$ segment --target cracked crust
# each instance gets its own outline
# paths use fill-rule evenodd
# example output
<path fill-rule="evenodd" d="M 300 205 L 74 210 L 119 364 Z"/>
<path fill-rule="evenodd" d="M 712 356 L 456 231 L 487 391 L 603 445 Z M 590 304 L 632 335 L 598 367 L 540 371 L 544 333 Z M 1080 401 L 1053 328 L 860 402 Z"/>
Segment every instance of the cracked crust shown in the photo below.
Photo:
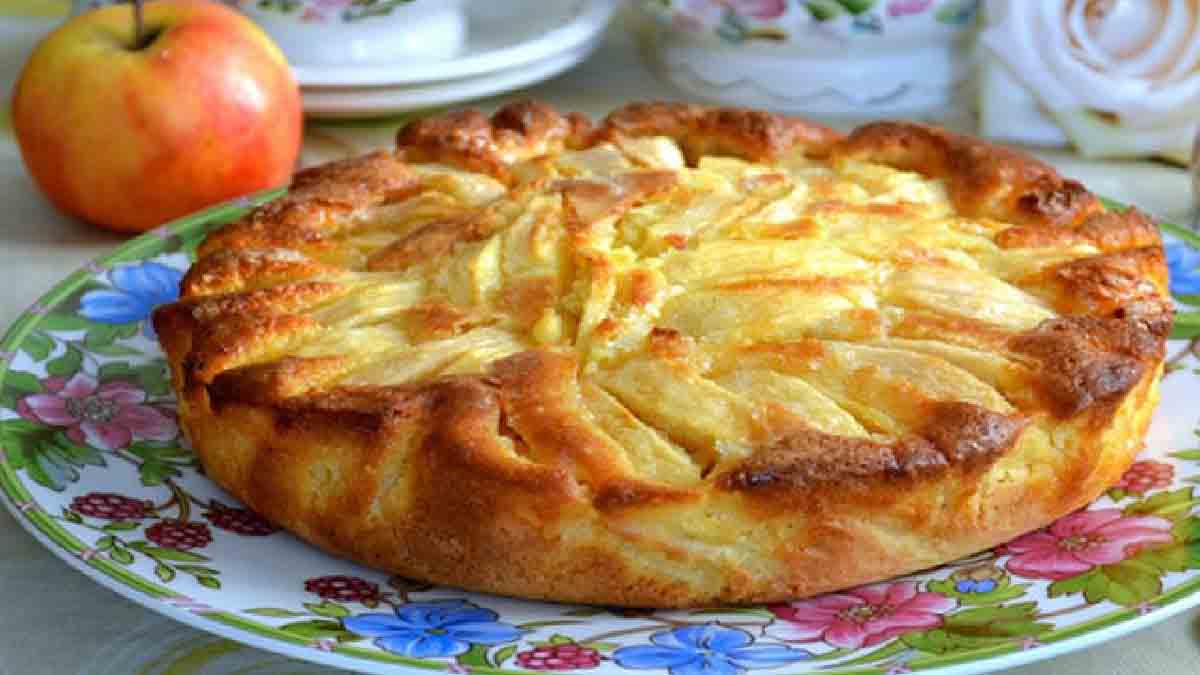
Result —
<path fill-rule="evenodd" d="M 1118 477 L 1137 453 L 1155 401 L 1171 313 L 1158 228 L 1138 211 L 1108 212 L 1085 188 L 1024 155 L 934 128 L 906 123 L 872 123 L 844 137 L 817 124 L 757 111 L 658 103 L 629 105 L 596 124 L 537 103 L 519 103 L 486 117 L 472 110 L 419 120 L 398 132 L 397 148 L 299 173 L 288 195 L 211 234 L 182 284 L 181 299 L 153 316 L 180 399 L 180 419 L 210 477 L 265 516 L 330 552 L 418 579 L 525 597 L 615 605 L 676 607 L 795 599 L 929 567 L 1003 542 L 1087 504 Z M 972 226 L 923 233 L 960 220 Z"/>

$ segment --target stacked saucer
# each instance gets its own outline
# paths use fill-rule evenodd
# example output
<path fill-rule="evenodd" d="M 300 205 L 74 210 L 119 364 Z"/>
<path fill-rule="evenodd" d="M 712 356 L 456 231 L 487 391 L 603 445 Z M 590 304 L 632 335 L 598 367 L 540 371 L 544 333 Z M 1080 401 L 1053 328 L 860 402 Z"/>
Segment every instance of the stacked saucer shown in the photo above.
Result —
<path fill-rule="evenodd" d="M 596 47 L 620 0 L 487 0 L 242 0 L 239 7 L 254 19 L 277 41 L 292 64 L 301 88 L 306 113 L 322 117 L 353 117 L 376 116 L 451 104 L 515 90 L 556 76 L 585 59 Z"/>

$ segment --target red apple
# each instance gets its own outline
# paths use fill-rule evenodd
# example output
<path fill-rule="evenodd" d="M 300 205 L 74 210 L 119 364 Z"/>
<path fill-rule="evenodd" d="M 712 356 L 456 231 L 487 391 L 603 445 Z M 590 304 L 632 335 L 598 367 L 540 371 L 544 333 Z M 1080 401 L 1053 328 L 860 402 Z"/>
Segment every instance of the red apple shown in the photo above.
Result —
<path fill-rule="evenodd" d="M 200 0 L 162 0 L 145 4 L 142 40 L 137 43 L 132 5 L 111 6 L 76 16 L 46 37 L 35 49 L 17 82 L 11 116 L 24 161 L 36 182 L 56 206 L 68 213 L 106 228 L 127 232 L 142 231 L 220 201 L 286 183 L 294 167 L 301 143 L 302 117 L 299 89 L 281 51 L 252 21 L 219 3 Z"/>

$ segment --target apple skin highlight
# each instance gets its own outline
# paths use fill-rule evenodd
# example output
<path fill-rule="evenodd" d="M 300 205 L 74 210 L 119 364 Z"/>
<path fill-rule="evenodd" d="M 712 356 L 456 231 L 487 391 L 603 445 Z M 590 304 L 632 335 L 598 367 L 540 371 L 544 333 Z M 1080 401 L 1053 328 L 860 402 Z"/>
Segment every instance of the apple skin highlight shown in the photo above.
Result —
<path fill-rule="evenodd" d="M 221 4 L 194 0 L 162 0 L 144 5 L 146 46 L 135 50 L 133 14 L 129 6 L 114 6 L 79 15 L 49 35 L 33 52 L 16 86 L 12 109 L 13 124 L 25 164 L 42 191 L 62 211 L 105 228 L 123 232 L 141 232 L 218 202 L 288 183 L 299 152 L 303 125 L 299 89 L 282 53 L 253 22 Z"/>

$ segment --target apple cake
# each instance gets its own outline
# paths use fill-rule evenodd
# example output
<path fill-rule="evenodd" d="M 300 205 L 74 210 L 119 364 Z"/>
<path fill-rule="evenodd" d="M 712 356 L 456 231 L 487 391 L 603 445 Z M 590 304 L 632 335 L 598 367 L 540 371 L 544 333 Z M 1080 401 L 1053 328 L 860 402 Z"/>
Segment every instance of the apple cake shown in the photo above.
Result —
<path fill-rule="evenodd" d="M 1154 406 L 1172 314 L 1158 229 L 1143 213 L 1108 209 L 1081 185 L 1026 155 L 932 127 L 902 122 L 872 123 L 845 135 L 804 120 L 751 110 L 656 103 L 628 105 L 598 122 L 525 101 L 489 117 L 470 110 L 421 119 L 399 130 L 396 148 L 301 171 L 286 194 L 207 236 L 175 302 L 156 311 L 153 321 L 169 361 L 183 427 L 211 478 L 269 519 L 328 552 L 419 580 L 521 597 L 614 605 L 677 607 L 797 598 L 918 570 L 991 547 L 1078 509 L 1115 482 L 1139 450 Z"/>

